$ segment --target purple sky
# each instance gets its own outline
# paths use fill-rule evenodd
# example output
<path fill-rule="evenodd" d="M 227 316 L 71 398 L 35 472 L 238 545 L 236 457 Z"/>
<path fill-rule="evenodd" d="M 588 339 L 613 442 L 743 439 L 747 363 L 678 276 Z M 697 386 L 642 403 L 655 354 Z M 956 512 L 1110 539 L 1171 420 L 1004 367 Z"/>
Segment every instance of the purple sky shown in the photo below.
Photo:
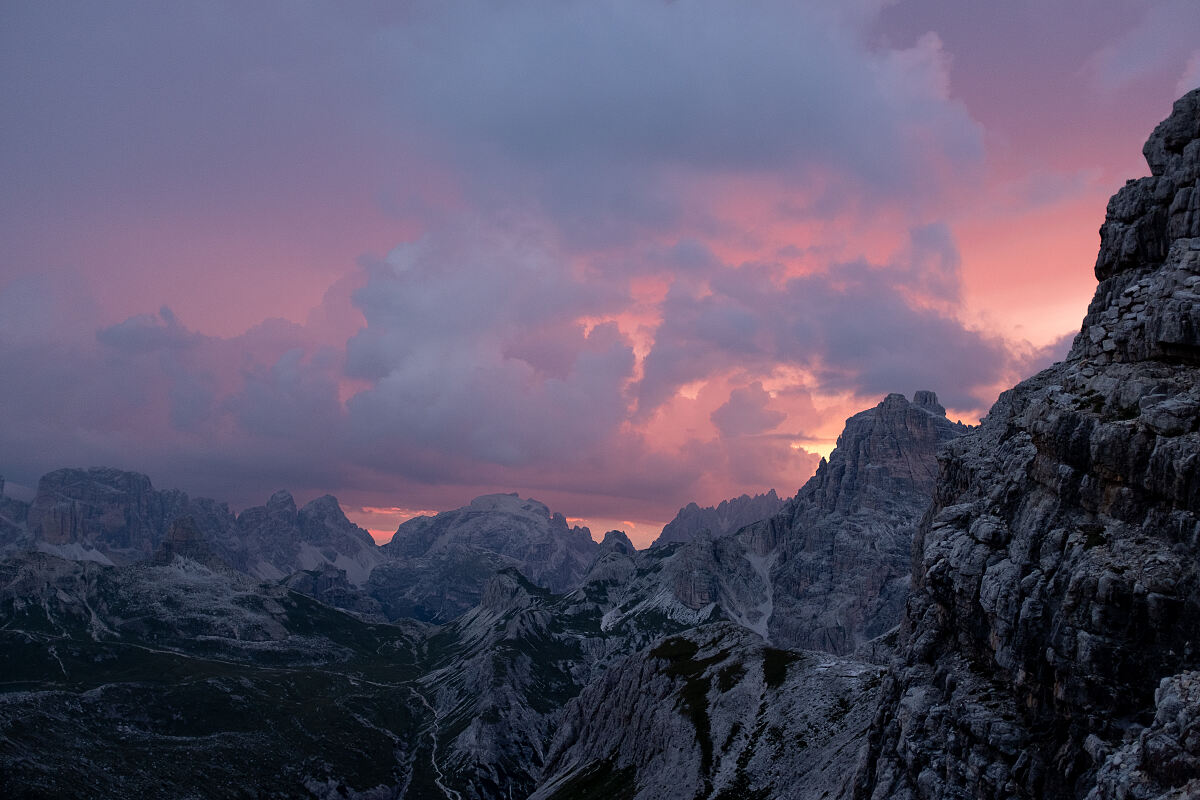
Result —
<path fill-rule="evenodd" d="M 1002 389 L 1064 353 L 1095 284 L 1091 273 L 1106 199 L 1125 179 L 1147 173 L 1139 147 L 1176 96 L 1200 83 L 1200 5 L 1190 0 L 751 2 L 517 2 L 501 3 L 3 3 L 0 20 L 0 470 L 19 491 L 56 466 L 106 464 L 147 472 L 157 483 L 248 505 L 285 486 L 303 498 L 331 490 L 360 523 L 384 531 L 412 512 L 459 506 L 481 491 L 521 491 L 600 531 L 619 524 L 644 544 L 679 506 L 774 488 L 790 496 L 832 446 L 845 417 L 893 391 L 935 390 L 954 417 L 974 422 Z"/>

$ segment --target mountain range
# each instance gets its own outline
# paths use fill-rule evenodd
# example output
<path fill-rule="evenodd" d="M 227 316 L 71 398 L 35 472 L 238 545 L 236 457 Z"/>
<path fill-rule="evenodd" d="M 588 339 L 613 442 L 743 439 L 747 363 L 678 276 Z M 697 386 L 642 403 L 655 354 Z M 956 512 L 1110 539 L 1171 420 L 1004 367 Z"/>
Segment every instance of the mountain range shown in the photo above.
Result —
<path fill-rule="evenodd" d="M 409 521 L 382 547 L 347 519 L 330 495 L 299 507 L 286 491 L 236 515 L 224 504 L 153 487 L 147 476 L 105 468 L 59 470 L 42 477 L 31 504 L 0 496 L 0 786 L 5 796 L 479 798 L 846 798 L 1072 798 L 1136 800 L 1200 797 L 1200 210 L 1200 96 L 1200 89 L 1182 97 L 1143 149 L 1153 175 L 1127 184 L 1109 202 L 1095 272 L 1099 285 L 1068 358 L 1005 392 L 977 428 L 950 422 L 932 391 L 892 395 L 848 419 L 835 449 L 794 497 L 742 496 L 708 509 L 687 505 L 650 548 L 639 551 L 617 530 L 600 541 L 535 500 L 488 494 L 459 509 Z"/>

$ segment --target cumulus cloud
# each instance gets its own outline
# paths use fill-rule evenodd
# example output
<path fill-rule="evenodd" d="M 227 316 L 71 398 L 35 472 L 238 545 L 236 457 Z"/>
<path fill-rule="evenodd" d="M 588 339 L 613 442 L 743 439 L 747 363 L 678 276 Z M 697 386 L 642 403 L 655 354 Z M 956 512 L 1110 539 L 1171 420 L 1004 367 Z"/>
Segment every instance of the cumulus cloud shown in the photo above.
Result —
<path fill-rule="evenodd" d="M 875 266 L 862 262 L 835 265 L 826 273 L 787 278 L 777 266 L 756 264 L 715 271 L 702 289 L 671 291 L 663 305 L 664 317 L 645 365 L 645 375 L 638 389 L 639 414 L 649 415 L 684 385 L 736 368 L 765 372 L 782 363 L 813 371 L 824 388 L 866 396 L 936 386 L 949 406 L 972 409 L 984 406 L 997 377 L 1011 372 L 1011 351 L 1003 340 L 968 327 L 946 311 L 943 301 L 955 298 L 958 290 L 958 257 L 946 230 L 936 226 L 914 230 L 907 245 L 890 265 Z M 925 295 L 936 302 L 919 303 Z"/>
<path fill-rule="evenodd" d="M 724 437 L 733 437 L 759 433 L 773 429 L 786 419 L 786 413 L 769 409 L 770 395 L 759 380 L 748 386 L 733 390 L 730 394 L 729 400 L 712 412 L 711 419 Z"/>
<path fill-rule="evenodd" d="M 1167 0 L 1148 6 L 1140 20 L 1115 40 L 1097 51 L 1088 62 L 1096 81 L 1102 88 L 1115 89 L 1170 68 L 1181 58 L 1185 59 L 1195 51 L 1195 32 L 1200 26 L 1200 6 L 1190 0 Z"/>
<path fill-rule="evenodd" d="M 637 164 L 681 163 L 705 170 L 794 167 L 832 164 L 871 183 L 895 188 L 941 151 L 969 161 L 981 155 L 980 131 L 960 107 L 948 100 L 945 65 L 936 35 L 923 38 L 910 48 L 873 53 L 826 9 L 787 3 L 759 3 L 752 9 L 715 2 L 645 4 L 620 0 L 588 4 L 474 3 L 429 13 L 420 23 L 394 31 L 395 56 L 404 69 L 399 92 L 417 102 L 449 136 L 490 144 L 518 159 L 553 163 L 574 159 Z"/>
<path fill-rule="evenodd" d="M 164 349 L 171 349 L 187 347 L 197 343 L 197 336 L 183 327 L 169 307 L 163 306 L 157 315 L 138 315 L 122 322 L 102 329 L 96 333 L 98 341 L 107 346 L 128 353 L 141 353 Z"/>
<path fill-rule="evenodd" d="M 351 376 L 372 380 L 373 386 L 357 395 L 347 404 L 352 422 L 361 438 L 382 437 L 395 446 L 431 447 L 450 454 L 506 464 L 526 464 L 536 460 L 563 460 L 582 449 L 590 450 L 622 422 L 628 402 L 624 389 L 635 363 L 631 347 L 613 324 L 599 324 L 585 331 L 581 318 L 606 314 L 626 300 L 618 289 L 583 282 L 548 242 L 532 231 L 517 235 L 473 225 L 434 232 L 395 249 L 383 263 L 373 266 L 366 286 L 355 295 L 367 324 L 348 344 L 347 363 Z"/>
<path fill-rule="evenodd" d="M 697 176 L 754 175 L 795 188 L 824 184 L 831 194 L 843 194 L 850 185 L 859 202 L 881 203 L 903 194 L 911 205 L 932 197 L 951 180 L 962 182 L 981 165 L 982 130 L 948 90 L 948 60 L 936 35 L 923 36 L 909 46 L 889 48 L 864 41 L 858 24 L 875 4 L 864 4 L 851 14 L 831 3 L 757 2 L 748 7 L 718 2 L 654 3 L 616 0 L 599 3 L 420 4 L 410 24 L 394 27 L 377 45 L 395 107 L 418 117 L 428 129 L 419 135 L 442 156 L 469 165 L 466 181 L 479 204 L 494 208 L 510 206 L 515 184 L 538 213 L 549 216 L 579 244 L 593 247 L 703 221 L 711 198 L 688 190 Z"/>

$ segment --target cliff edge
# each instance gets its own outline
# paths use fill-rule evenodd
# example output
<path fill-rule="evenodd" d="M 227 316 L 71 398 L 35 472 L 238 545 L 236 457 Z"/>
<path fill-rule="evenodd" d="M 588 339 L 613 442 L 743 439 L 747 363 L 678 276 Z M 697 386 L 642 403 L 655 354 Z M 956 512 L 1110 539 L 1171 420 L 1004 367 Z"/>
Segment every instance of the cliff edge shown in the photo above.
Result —
<path fill-rule="evenodd" d="M 915 538 L 912 589 L 901 631 L 900 655 L 883 687 L 883 706 L 873 724 L 856 791 L 860 798 L 1184 798 L 1200 794 L 1200 517 L 1200 130 L 1200 89 L 1176 101 L 1171 116 L 1157 127 L 1143 150 L 1153 175 L 1127 183 L 1109 202 L 1095 270 L 1099 285 L 1068 359 L 1003 393 L 979 429 L 951 443 L 942 454 L 934 501 Z"/>

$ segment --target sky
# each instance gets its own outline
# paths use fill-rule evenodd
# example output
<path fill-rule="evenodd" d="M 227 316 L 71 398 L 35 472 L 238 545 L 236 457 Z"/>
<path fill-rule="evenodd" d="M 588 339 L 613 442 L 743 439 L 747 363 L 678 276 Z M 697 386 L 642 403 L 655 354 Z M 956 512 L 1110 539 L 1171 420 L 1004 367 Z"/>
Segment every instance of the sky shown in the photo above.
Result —
<path fill-rule="evenodd" d="M 518 491 L 601 533 L 618 526 L 644 546 L 681 506 L 769 490 L 793 495 L 832 448 L 846 418 L 890 393 L 934 389 L 952 418 L 976 423 L 1003 389 L 1065 355 L 1095 286 L 1092 270 L 1107 198 L 1128 179 L 1147 174 L 1140 146 L 1177 96 L 1200 84 L 1200 5 L 1192 0 L 1022 0 L 983 4 L 945 0 L 414 2 L 9 2 L 0 8 L 0 471 L 17 494 L 55 467 L 109 465 L 148 473 L 155 483 L 249 507 L 286 487 L 302 501 L 330 491 L 353 519 L 385 539 L 405 517 L 461 506 L 482 492 Z"/>

